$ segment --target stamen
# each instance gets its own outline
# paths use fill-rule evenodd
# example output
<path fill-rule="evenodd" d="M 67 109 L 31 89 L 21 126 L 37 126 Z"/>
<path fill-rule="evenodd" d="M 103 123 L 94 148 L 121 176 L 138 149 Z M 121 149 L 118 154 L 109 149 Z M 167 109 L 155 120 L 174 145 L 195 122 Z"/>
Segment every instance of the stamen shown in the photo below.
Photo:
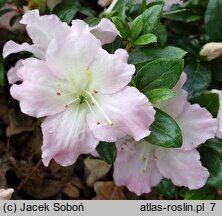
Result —
<path fill-rule="evenodd" d="M 143 163 L 142 172 L 145 173 L 147 169 L 150 156 L 151 152 L 151 144 L 148 144 L 148 145 L 145 151 L 143 158 L 142 157 Z"/>
<path fill-rule="evenodd" d="M 106 114 L 96 100 L 92 95 L 93 94 L 91 94 L 87 91 L 85 91 L 90 97 L 94 103 L 99 109 L 104 116 L 107 121 L 111 127 L 112 125 L 113 127 L 113 123 Z"/>
<path fill-rule="evenodd" d="M 99 125 L 100 125 L 100 124 L 99 120 L 96 124 Z"/>
<path fill-rule="evenodd" d="M 70 105 L 78 100 L 80 100 L 80 98 L 77 98 L 71 101 L 72 102 L 66 103 L 64 104 L 64 108 L 66 108 Z"/>
<path fill-rule="evenodd" d="M 57 96 L 61 96 L 61 93 L 59 92 L 56 93 Z"/>
<path fill-rule="evenodd" d="M 93 91 L 96 95 L 98 92 L 97 90 L 93 90 Z"/>
<path fill-rule="evenodd" d="M 89 102 L 85 99 L 84 98 L 84 103 L 85 101 L 88 106 L 94 117 L 97 118 L 96 115 L 93 110 L 92 107 L 91 107 Z M 100 124 L 99 120 L 97 123 L 98 126 L 98 122 Z"/>

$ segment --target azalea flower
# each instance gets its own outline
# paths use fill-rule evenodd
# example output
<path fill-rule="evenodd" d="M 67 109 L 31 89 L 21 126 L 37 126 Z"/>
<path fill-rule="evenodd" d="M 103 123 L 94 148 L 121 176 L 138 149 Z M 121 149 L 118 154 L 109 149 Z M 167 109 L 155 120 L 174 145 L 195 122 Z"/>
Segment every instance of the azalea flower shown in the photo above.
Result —
<path fill-rule="evenodd" d="M 25 51 L 31 52 L 34 56 L 40 59 L 45 59 L 45 53 L 49 45 L 56 37 L 61 39 L 65 35 L 69 33 L 70 31 L 75 30 L 75 25 L 69 27 L 66 23 L 62 23 L 57 16 L 53 15 L 46 15 L 40 16 L 38 10 L 31 10 L 26 13 L 23 17 L 20 23 L 26 25 L 26 29 L 28 34 L 32 40 L 33 44 L 24 43 L 20 45 L 11 40 L 6 43 L 3 49 L 3 57 L 6 58 L 9 54 Z M 117 30 L 115 26 L 109 19 L 103 18 L 98 25 L 89 28 L 91 33 L 95 36 L 101 41 L 102 45 L 105 44 L 110 43 L 114 41 L 117 35 L 120 35 L 119 31 Z M 22 66 L 22 59 L 16 63 L 16 65 L 9 70 L 8 74 L 8 78 L 10 85 L 20 80 L 16 72 L 18 68 Z M 88 25 L 85 22 L 84 25 Z"/>
<path fill-rule="evenodd" d="M 6 189 L 0 189 L 0 200 L 10 200 L 11 197 L 13 192 L 14 192 L 14 189 L 10 188 Z"/>
<path fill-rule="evenodd" d="M 128 57 L 128 53 L 122 49 L 118 49 L 114 54 L 110 54 L 101 47 L 101 42 L 91 33 L 91 29 L 82 20 L 73 20 L 71 29 L 64 35 L 56 34 L 52 40 L 47 42 L 47 46 L 43 59 L 32 58 L 22 60 L 22 66 L 12 68 L 22 82 L 21 84 L 13 84 L 10 90 L 11 95 L 20 102 L 21 111 L 28 115 L 36 117 L 46 117 L 42 124 L 43 139 L 42 154 L 42 159 L 45 166 L 47 166 L 52 158 L 64 167 L 73 164 L 80 154 L 93 152 L 100 140 L 103 141 L 113 142 L 120 138 L 127 135 L 131 135 L 137 141 L 149 135 L 149 126 L 154 120 L 155 111 L 146 97 L 135 88 L 127 86 L 131 79 L 135 71 L 135 66 L 127 63 Z M 42 30 L 37 28 L 32 33 L 32 38 L 40 40 L 42 36 Z M 17 80 L 15 78 L 12 83 Z"/>
<path fill-rule="evenodd" d="M 116 143 L 117 149 L 117 157 L 114 166 L 114 178 L 115 182 L 118 186 L 125 185 L 129 190 L 134 192 L 138 195 L 150 192 L 152 187 L 160 183 L 161 179 L 164 177 L 170 179 L 176 186 L 185 186 L 191 189 L 196 189 L 202 187 L 206 182 L 209 175 L 208 170 L 201 165 L 199 152 L 195 148 L 206 140 L 214 137 L 217 129 L 217 120 L 212 118 L 211 114 L 205 109 L 196 104 L 192 105 L 187 101 L 187 93 L 182 87 L 186 79 L 184 72 L 174 89 L 177 94 L 177 96 L 164 103 L 162 103 L 158 106 L 160 107 L 174 118 L 182 130 L 183 139 L 182 148 L 165 148 L 150 144 L 144 139 L 137 142 L 132 137 L 126 137 L 117 141 Z"/>
<path fill-rule="evenodd" d="M 27 51 L 32 53 L 36 57 L 40 59 L 45 59 L 45 53 L 49 45 L 55 37 L 60 38 L 72 31 L 75 26 L 70 27 L 65 23 L 60 21 L 60 19 L 55 15 L 47 15 L 39 16 L 39 10 L 35 9 L 37 10 L 32 10 L 27 12 L 23 17 L 19 23 L 26 25 L 26 29 L 28 34 L 32 40 L 33 44 L 24 43 L 20 45 L 12 41 L 8 41 L 5 45 L 3 51 L 3 56 L 4 58 L 11 54 L 23 51 Z M 118 31 L 113 23 L 109 19 L 103 18 L 100 23 L 96 26 L 90 28 L 91 33 L 100 40 L 102 44 L 110 43 L 114 41 L 117 35 L 120 35 L 119 31 Z M 84 25 L 88 25 L 85 22 Z"/>

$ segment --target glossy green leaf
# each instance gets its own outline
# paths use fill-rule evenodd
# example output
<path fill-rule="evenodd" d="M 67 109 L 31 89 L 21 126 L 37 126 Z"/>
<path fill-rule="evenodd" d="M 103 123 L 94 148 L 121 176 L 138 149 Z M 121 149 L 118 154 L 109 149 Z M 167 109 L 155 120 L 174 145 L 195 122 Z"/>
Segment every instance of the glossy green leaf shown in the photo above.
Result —
<path fill-rule="evenodd" d="M 209 147 L 203 146 L 202 145 L 199 149 L 200 155 L 201 155 L 201 159 L 203 166 L 207 168 L 210 174 L 210 176 L 208 179 L 207 183 L 209 186 L 222 188 L 222 158 L 220 154 L 216 151 Z"/>
<path fill-rule="evenodd" d="M 157 36 L 157 40 L 159 44 L 163 46 L 166 42 L 167 40 L 167 35 L 168 37 L 167 32 L 167 31 L 165 27 L 165 26 L 160 23 L 159 23 L 153 31 L 153 33 Z"/>
<path fill-rule="evenodd" d="M 213 189 L 214 188 L 206 187 L 202 187 L 204 188 L 194 190 L 190 190 L 187 188 L 183 188 L 181 189 L 179 194 L 185 199 L 183 200 L 214 200 L 215 198 L 215 193 Z"/>
<path fill-rule="evenodd" d="M 143 28 L 143 18 L 142 16 L 138 16 L 133 22 L 131 28 L 131 36 L 132 40 L 136 40 L 140 34 Z"/>
<path fill-rule="evenodd" d="M 69 24 L 73 19 L 76 14 L 79 10 L 80 6 L 79 2 L 75 1 L 63 0 L 62 2 L 57 5 L 56 6 L 53 11 L 53 13 L 57 15 L 60 19 L 60 20 Z"/>
<path fill-rule="evenodd" d="M 145 11 L 142 13 L 144 26 L 143 27 L 142 34 L 151 33 L 153 33 L 152 32 L 160 22 L 161 17 L 162 13 L 163 6 L 162 4 L 158 4 L 150 7 Z"/>
<path fill-rule="evenodd" d="M 10 26 L 13 26 L 15 23 L 20 17 L 20 15 L 16 15 L 12 16 L 9 22 Z"/>
<path fill-rule="evenodd" d="M 206 90 L 209 85 L 211 81 L 211 72 L 209 69 L 207 65 L 201 63 L 196 61 L 197 60 L 190 60 L 188 64 L 185 66 L 184 71 L 186 72 L 187 76 L 187 80 L 184 86 L 184 89 L 188 92 L 189 96 L 189 99 L 192 100 L 198 97 L 202 94 L 204 90 Z"/>
<path fill-rule="evenodd" d="M 205 26 L 208 33 L 212 41 L 217 42 L 215 41 L 221 42 L 222 40 L 222 24 L 221 26 L 222 20 L 222 13 L 221 15 L 222 7 L 222 0 L 209 0 L 209 1 L 206 12 L 205 13 Z"/>
<path fill-rule="evenodd" d="M 93 17 L 96 16 L 96 13 L 93 9 L 85 7 L 80 7 L 79 9 L 79 13 L 83 14 L 84 15 L 89 17 Z"/>
<path fill-rule="evenodd" d="M 92 27 L 92 26 L 96 26 L 98 24 L 100 24 L 98 23 L 102 20 L 100 18 L 92 17 L 88 17 L 85 19 L 84 20 L 88 25 Z"/>
<path fill-rule="evenodd" d="M 194 100 L 194 102 L 200 104 L 201 107 L 205 107 L 212 115 L 215 119 L 217 116 L 217 115 L 220 103 L 219 105 L 219 95 L 216 93 L 205 93 L 201 95 L 201 96 Z"/>
<path fill-rule="evenodd" d="M 165 100 L 171 99 L 172 97 L 176 96 L 176 93 L 170 89 L 164 88 L 160 88 L 156 89 L 150 90 L 144 93 L 148 98 L 151 103 L 153 104 L 157 104 Z"/>
<path fill-rule="evenodd" d="M 168 179 L 163 179 L 155 188 L 155 190 L 161 194 L 165 197 L 170 199 L 174 199 L 175 198 L 177 189 L 175 185 Z"/>
<path fill-rule="evenodd" d="M 167 148 L 176 148 L 181 147 L 182 143 L 182 133 L 180 128 L 174 119 L 170 116 L 161 110 L 160 109 L 156 109 L 155 121 L 154 122 L 150 127 L 151 133 L 149 136 L 145 138 L 149 143 Z"/>
<path fill-rule="evenodd" d="M 137 87 L 140 91 L 144 93 L 150 90 L 157 88 L 169 88 L 169 89 L 173 88 L 176 84 L 182 72 L 183 66 L 183 60 L 181 59 L 158 59 L 148 63 L 138 71 L 134 79 L 135 82 Z"/>
<path fill-rule="evenodd" d="M 134 64 L 144 63 L 155 59 L 162 58 L 183 58 L 186 54 L 187 53 L 183 50 L 177 47 L 169 46 L 165 46 L 167 47 L 163 47 L 151 48 L 143 47 L 136 49 L 132 52 L 130 53 L 129 58 L 129 63 Z"/>
<path fill-rule="evenodd" d="M 124 18 L 125 20 L 126 16 L 126 12 L 127 8 L 132 6 L 134 2 L 134 0 L 121 0 L 120 2 L 119 0 L 113 9 L 113 11 L 114 11 L 119 15 L 117 16 Z"/>
<path fill-rule="evenodd" d="M 100 157 L 108 163 L 111 164 L 115 161 L 117 152 L 116 148 L 115 143 L 111 143 L 101 142 L 98 144 L 96 149 Z"/>
<path fill-rule="evenodd" d="M 222 140 L 218 138 L 212 138 L 214 139 L 210 139 L 206 141 L 204 145 L 212 149 L 219 154 L 222 159 Z"/>
<path fill-rule="evenodd" d="M 135 41 L 134 42 L 135 45 L 146 45 L 148 44 L 157 42 L 157 38 L 154 34 L 148 33 L 146 34 L 141 36 Z"/>
<path fill-rule="evenodd" d="M 113 17 L 112 20 L 116 27 L 119 31 L 123 39 L 127 39 L 129 38 L 131 33 L 128 24 L 123 18 L 119 17 L 115 16 L 117 17 Z"/>

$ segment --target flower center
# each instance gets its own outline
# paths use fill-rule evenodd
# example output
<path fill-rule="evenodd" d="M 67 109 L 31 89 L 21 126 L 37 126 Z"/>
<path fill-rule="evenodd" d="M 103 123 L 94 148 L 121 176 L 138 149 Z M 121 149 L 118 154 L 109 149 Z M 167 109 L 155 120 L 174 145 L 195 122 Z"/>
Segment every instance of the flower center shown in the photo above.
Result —
<path fill-rule="evenodd" d="M 64 96 L 68 98 L 68 102 L 64 104 L 64 108 L 68 108 L 71 104 L 75 104 L 76 103 L 81 105 L 86 104 L 89 109 L 96 119 L 98 119 L 92 107 L 95 105 L 100 112 L 104 117 L 110 126 L 114 125 L 113 124 L 113 123 L 110 119 L 97 101 L 94 95 L 98 93 L 98 91 L 94 89 L 93 91 L 92 91 L 88 89 L 92 89 L 91 85 L 92 83 L 92 74 L 89 70 L 85 70 L 87 71 L 76 73 L 72 76 L 68 76 L 64 83 L 60 84 L 59 86 L 62 91 L 60 92 L 61 91 L 56 92 L 57 97 L 58 96 Z M 101 121 L 97 121 L 97 125 L 99 125 Z"/>

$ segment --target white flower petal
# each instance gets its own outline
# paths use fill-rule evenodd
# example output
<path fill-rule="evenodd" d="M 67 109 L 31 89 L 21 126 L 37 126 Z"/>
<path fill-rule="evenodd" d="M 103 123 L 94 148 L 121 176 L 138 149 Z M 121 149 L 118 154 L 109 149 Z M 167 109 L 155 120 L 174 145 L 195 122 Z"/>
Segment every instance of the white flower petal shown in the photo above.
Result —
<path fill-rule="evenodd" d="M 91 27 L 90 28 L 91 33 L 94 34 L 95 37 L 101 41 L 102 45 L 105 44 L 107 44 L 113 42 L 118 35 L 120 36 L 120 34 L 118 30 L 117 30 L 115 26 L 109 19 L 105 18 L 103 18 L 97 26 Z"/>
<path fill-rule="evenodd" d="M 121 49 L 118 49 L 114 54 L 110 54 L 106 51 L 103 49 L 99 49 L 99 52 L 90 66 L 90 71 L 92 71 L 93 76 L 92 85 L 94 89 L 91 90 L 93 90 L 99 91 L 97 92 L 108 94 L 117 92 L 128 84 L 132 78 L 132 76 L 135 72 L 135 66 L 127 63 L 128 58 L 128 54 L 125 50 Z"/>
<path fill-rule="evenodd" d="M 156 150 L 157 164 L 159 170 L 165 178 L 167 178 L 171 179 L 174 184 L 178 186 L 185 186 L 189 188 L 190 189 L 196 189 L 200 188 L 205 185 L 206 182 L 209 176 L 207 169 L 202 166 L 200 160 L 200 156 L 197 150 L 185 151 L 178 149 L 174 149 L 158 148 L 158 146 Z"/>
<path fill-rule="evenodd" d="M 64 103 L 66 103 L 69 98 L 57 95 L 57 91 L 56 86 L 58 82 L 58 79 L 52 75 L 52 73 L 45 62 L 34 58 L 30 58 L 23 61 L 23 66 L 18 69 L 17 74 L 20 80 L 24 81 L 20 84 L 15 84 L 11 87 L 10 92 L 13 98 L 17 99 L 20 103 L 21 111 L 31 116 L 37 117 L 41 117 L 55 114 L 60 112 L 64 110 Z"/>
<path fill-rule="evenodd" d="M 95 105 L 94 108 L 96 115 L 89 114 L 87 117 L 87 121 L 89 126 L 93 133 L 99 140 L 108 141 L 115 141 L 119 138 L 121 138 L 125 135 L 129 135 L 133 136 L 135 140 L 139 140 L 149 135 L 150 134 L 149 127 L 154 120 L 155 110 L 146 97 L 135 88 L 133 87 L 127 87 L 119 92 L 112 95 L 98 94 L 97 98 L 98 102 L 107 115 L 113 123 L 112 127 L 109 125 L 100 111 L 99 111 Z M 100 122 L 100 124 L 96 123 Z"/>
<path fill-rule="evenodd" d="M 22 51 L 26 51 L 32 53 L 38 58 L 43 59 L 44 57 L 44 50 L 38 45 L 31 45 L 27 43 L 20 44 L 14 43 L 16 42 L 9 40 L 5 45 L 3 49 L 3 57 L 5 58 L 9 55 L 13 53 L 17 53 Z"/>
<path fill-rule="evenodd" d="M 190 150 L 195 148 L 202 143 L 204 143 L 207 139 L 214 138 L 216 134 L 218 124 L 217 120 L 213 118 L 211 114 L 204 108 L 201 108 L 198 104 L 194 104 L 192 105 L 188 102 L 187 102 L 184 109 L 182 114 L 176 119 L 176 121 L 179 125 L 182 131 L 183 139 L 183 143 L 182 148 L 185 150 Z"/>
<path fill-rule="evenodd" d="M 149 193 L 152 187 L 156 185 L 161 181 L 162 177 L 157 167 L 155 157 L 154 159 L 153 153 L 152 146 L 144 140 L 136 142 L 131 138 L 130 139 L 124 138 L 116 142 L 117 148 L 117 157 L 114 163 L 114 171 L 113 176 L 115 183 L 119 186 L 126 186 L 129 190 L 134 192 L 138 195 L 141 195 L 143 193 Z"/>
<path fill-rule="evenodd" d="M 44 121 L 42 125 L 43 136 L 42 157 L 43 162 L 45 166 L 48 166 L 50 160 L 53 159 L 59 164 L 63 166 L 68 166 L 74 164 L 80 154 L 90 153 L 94 151 L 99 141 L 95 138 L 89 129 L 86 123 L 85 117 L 88 111 L 87 109 L 83 109 L 80 105 L 75 107 L 69 107 L 66 111 L 55 116 L 47 117 Z"/>

